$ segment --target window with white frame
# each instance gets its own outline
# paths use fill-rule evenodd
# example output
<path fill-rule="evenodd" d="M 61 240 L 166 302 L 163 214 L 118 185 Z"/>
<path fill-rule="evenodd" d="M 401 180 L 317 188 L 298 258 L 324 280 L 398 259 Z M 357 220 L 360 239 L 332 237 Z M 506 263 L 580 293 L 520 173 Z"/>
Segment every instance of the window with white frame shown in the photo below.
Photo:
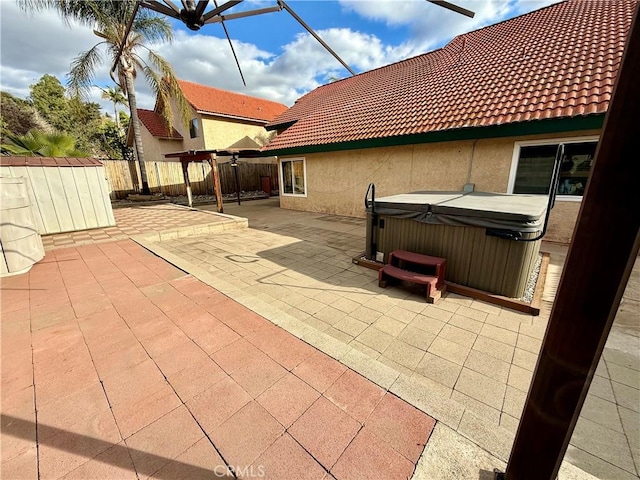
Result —
<path fill-rule="evenodd" d="M 291 159 L 281 159 L 280 164 L 281 182 L 283 195 L 300 196 L 306 196 L 306 163 L 304 158 L 293 158 Z"/>
<path fill-rule="evenodd" d="M 569 199 L 573 198 L 578 199 L 582 197 L 588 180 L 598 141 L 597 137 L 584 137 L 579 138 L 526 142 L 516 142 L 511 171 L 509 186 L 509 192 L 517 194 L 548 194 L 554 162 L 558 146 L 561 142 L 565 145 L 564 154 L 560 168 L 560 176 L 557 194 L 562 198 Z"/>

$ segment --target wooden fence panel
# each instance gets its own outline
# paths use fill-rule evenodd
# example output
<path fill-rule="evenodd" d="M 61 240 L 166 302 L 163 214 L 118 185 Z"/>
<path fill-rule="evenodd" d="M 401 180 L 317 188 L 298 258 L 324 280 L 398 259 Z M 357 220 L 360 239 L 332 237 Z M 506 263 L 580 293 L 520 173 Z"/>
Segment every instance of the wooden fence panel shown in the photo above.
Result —
<path fill-rule="evenodd" d="M 238 179 L 241 191 L 253 191 L 262 189 L 261 177 L 270 177 L 272 190 L 278 190 L 278 169 L 276 164 L 247 163 L 240 161 L 238 167 L 232 167 L 229 162 L 219 164 L 219 170 L 222 190 L 222 194 L 232 194 L 236 192 L 234 168 L 238 168 Z M 161 193 L 167 196 L 186 195 L 186 188 L 184 184 L 184 178 L 180 162 L 168 161 L 147 161 L 145 163 L 149 187 L 152 193 Z M 111 191 L 111 199 L 124 199 L 128 194 L 138 192 L 138 173 L 137 162 L 133 160 L 103 160 L 104 169 Z M 188 171 L 193 195 L 214 195 L 214 191 L 211 167 L 208 162 L 190 162 Z"/>
<path fill-rule="evenodd" d="M 277 164 L 268 164 L 246 163 L 240 162 L 237 167 L 232 167 L 230 163 L 224 163 L 219 165 L 222 193 L 227 194 L 235 193 L 236 189 L 234 168 L 238 168 L 238 182 L 242 191 L 249 191 L 262 190 L 261 177 L 265 176 L 270 178 L 273 191 L 278 189 L 278 175 Z"/>
<path fill-rule="evenodd" d="M 104 167 L 104 171 L 110 188 L 110 196 L 112 200 L 125 198 L 130 193 L 135 192 L 138 182 L 137 174 L 134 162 L 123 160 L 101 160 Z"/>
<path fill-rule="evenodd" d="M 184 179 L 180 162 L 155 162 L 159 173 L 159 187 L 162 193 L 167 196 L 171 196 L 186 195 L 186 188 L 184 184 Z"/>

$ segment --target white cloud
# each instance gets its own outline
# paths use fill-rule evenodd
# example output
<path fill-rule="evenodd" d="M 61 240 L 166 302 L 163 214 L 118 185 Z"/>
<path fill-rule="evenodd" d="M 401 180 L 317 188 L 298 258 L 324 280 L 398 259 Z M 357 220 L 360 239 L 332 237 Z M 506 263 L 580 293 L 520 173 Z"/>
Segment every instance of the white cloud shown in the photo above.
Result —
<path fill-rule="evenodd" d="M 408 27 L 412 33 L 410 38 L 396 49 L 404 51 L 406 57 L 424 53 L 447 42 L 457 35 L 524 13 L 558 2 L 560 0 L 453 0 L 453 3 L 475 12 L 474 18 L 467 17 L 423 0 L 404 0 L 400 1 L 382 0 L 374 2 L 367 0 L 339 0 L 344 10 L 353 12 L 369 20 L 382 22 L 390 28 Z"/>
<path fill-rule="evenodd" d="M 347 74 L 339 63 L 309 34 L 298 34 L 292 42 L 283 46 L 279 55 L 264 51 L 254 45 L 232 40 L 247 83 L 246 89 L 242 84 L 227 40 L 211 36 L 190 34 L 180 31 L 171 45 L 165 44 L 155 46 L 155 50 L 169 60 L 180 78 L 216 87 L 264 97 L 290 105 L 301 95 L 327 81 L 333 76 L 343 76 Z M 365 71 L 397 60 L 399 56 L 396 49 L 385 46 L 380 39 L 372 35 L 353 31 L 347 28 L 319 30 L 319 35 L 349 64 L 358 71 Z"/>

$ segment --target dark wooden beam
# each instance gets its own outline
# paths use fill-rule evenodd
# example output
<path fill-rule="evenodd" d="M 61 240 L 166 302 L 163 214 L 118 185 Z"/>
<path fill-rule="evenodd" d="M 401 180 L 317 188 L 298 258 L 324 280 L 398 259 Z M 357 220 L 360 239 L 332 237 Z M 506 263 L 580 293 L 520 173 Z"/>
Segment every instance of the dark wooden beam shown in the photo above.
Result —
<path fill-rule="evenodd" d="M 188 166 L 189 162 L 181 162 L 182 164 L 182 169 L 187 193 L 188 201 L 188 205 L 191 209 L 193 206 L 193 202 L 192 193 L 189 175 L 188 172 Z"/>
<path fill-rule="evenodd" d="M 218 167 L 216 159 L 214 154 L 210 154 L 208 160 L 211 166 L 212 171 L 212 175 L 214 186 L 214 191 L 216 198 L 217 213 L 223 213 L 223 202 L 221 190 L 221 185 Z"/>
<path fill-rule="evenodd" d="M 185 154 L 175 155 L 169 154 L 164 156 L 167 158 L 179 158 L 180 162 L 185 162 L 187 163 L 193 161 L 202 161 L 210 159 L 210 153 L 200 153 L 196 154 Z"/>
<path fill-rule="evenodd" d="M 637 117 L 640 100 L 640 27 L 638 23 L 638 5 L 636 10 L 613 95 L 580 211 L 533 379 L 506 472 L 506 480 L 534 479 L 539 480 L 555 480 L 610 330 L 640 245 L 640 162 L 637 154 L 640 124 Z"/>

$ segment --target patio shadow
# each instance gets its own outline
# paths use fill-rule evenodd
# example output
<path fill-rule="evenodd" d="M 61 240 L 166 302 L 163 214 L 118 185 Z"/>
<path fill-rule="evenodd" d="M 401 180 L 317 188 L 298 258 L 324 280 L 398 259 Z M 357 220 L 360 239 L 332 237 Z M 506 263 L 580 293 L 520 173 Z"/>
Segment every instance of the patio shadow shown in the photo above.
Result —
<path fill-rule="evenodd" d="M 173 470 L 179 470 L 182 479 L 215 479 L 228 480 L 236 478 L 218 471 L 214 472 L 200 467 L 157 455 L 84 435 L 78 434 L 44 424 L 37 423 L 38 444 L 48 444 L 54 448 L 61 449 L 73 454 L 84 456 L 89 459 L 113 465 L 119 468 L 134 471 L 140 476 L 146 477 L 156 474 L 154 478 L 168 480 L 176 480 L 174 475 L 168 476 L 163 474 L 169 464 Z M 2 434 L 31 441 L 35 426 L 33 422 L 8 415 L 2 414 L 1 419 L 3 427 Z M 134 468 L 131 461 L 131 457 L 136 458 L 137 462 L 142 468 Z M 111 449 L 113 455 L 99 455 Z M 161 465 L 163 467 L 151 469 L 147 465 Z M 54 446 L 52 439 L 57 439 Z"/>
<path fill-rule="evenodd" d="M 260 276 L 256 279 L 259 283 L 290 287 L 316 289 L 324 291 L 342 291 L 346 288 L 351 289 L 374 296 L 386 291 L 378 287 L 377 280 L 377 272 L 352 264 L 353 253 L 344 250 L 306 240 L 301 240 L 293 244 L 256 252 L 256 259 L 263 259 L 283 267 L 283 270 Z M 302 285 L 294 280 L 288 281 L 279 277 L 288 270 L 293 271 L 322 283 L 322 286 L 312 287 Z M 296 253 L 292 252 L 292 247 L 299 252 L 305 250 L 305 254 Z M 248 263 L 249 256 L 244 256 L 243 263 Z M 227 257 L 227 259 L 239 263 L 237 259 Z M 387 294 L 393 290 L 386 290 Z"/>

